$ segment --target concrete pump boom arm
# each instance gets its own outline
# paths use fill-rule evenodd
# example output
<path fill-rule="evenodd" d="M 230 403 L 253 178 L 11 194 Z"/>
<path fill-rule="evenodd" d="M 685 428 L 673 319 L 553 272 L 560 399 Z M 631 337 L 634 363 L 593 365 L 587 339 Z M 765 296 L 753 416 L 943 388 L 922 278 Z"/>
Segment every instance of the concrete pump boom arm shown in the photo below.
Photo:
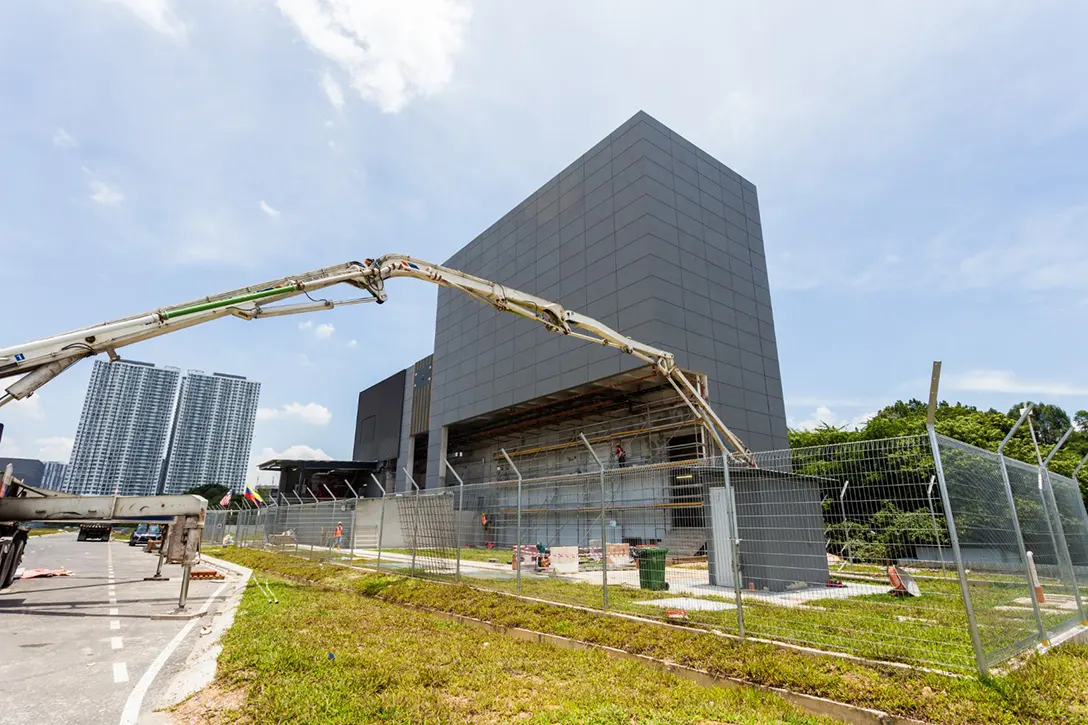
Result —
<path fill-rule="evenodd" d="M 114 360 L 118 348 L 229 315 L 248 320 L 316 311 L 365 302 L 386 302 L 385 280 L 398 277 L 412 277 L 457 290 L 497 309 L 537 321 L 551 331 L 619 349 L 647 363 L 668 380 L 724 453 L 753 466 L 754 460 L 743 442 L 726 427 L 705 399 L 676 365 L 672 354 L 631 339 L 592 318 L 567 309 L 557 303 L 479 277 L 403 255 L 387 255 L 377 259 L 345 263 L 204 298 L 6 348 L 0 348 L 0 378 L 20 376 L 0 397 L 0 406 L 26 397 L 81 359 L 105 352 Z M 343 283 L 367 292 L 371 296 L 339 301 L 312 298 L 309 293 Z M 305 294 L 309 302 L 277 306 L 272 303 Z"/>

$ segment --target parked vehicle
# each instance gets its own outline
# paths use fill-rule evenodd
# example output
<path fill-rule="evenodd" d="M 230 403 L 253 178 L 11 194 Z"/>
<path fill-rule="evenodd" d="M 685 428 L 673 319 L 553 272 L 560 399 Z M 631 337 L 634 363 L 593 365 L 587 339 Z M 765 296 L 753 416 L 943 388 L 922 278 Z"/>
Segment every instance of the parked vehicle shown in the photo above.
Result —
<path fill-rule="evenodd" d="M 139 524 L 133 531 L 129 539 L 129 546 L 139 546 L 146 545 L 148 541 L 161 539 L 162 530 L 159 524 Z"/>
<path fill-rule="evenodd" d="M 85 523 L 80 525 L 77 541 L 109 541 L 112 530 L 112 524 L 104 523 Z"/>

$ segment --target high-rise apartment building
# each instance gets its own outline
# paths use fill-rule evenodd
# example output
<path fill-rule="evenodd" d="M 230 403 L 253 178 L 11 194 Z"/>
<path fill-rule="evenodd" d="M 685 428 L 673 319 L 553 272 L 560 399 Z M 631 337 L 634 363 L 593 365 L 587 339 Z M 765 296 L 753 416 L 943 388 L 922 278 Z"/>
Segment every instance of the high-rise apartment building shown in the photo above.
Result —
<path fill-rule="evenodd" d="M 216 373 L 209 375 L 199 371 L 189 371 L 183 379 L 170 440 L 161 490 L 165 493 L 179 493 L 204 484 L 222 484 L 240 493 L 244 483 L 261 383 L 238 376 Z"/>
<path fill-rule="evenodd" d="M 64 489 L 71 493 L 87 495 L 108 495 L 116 491 L 122 495 L 146 495 L 155 493 L 159 478 L 163 452 L 179 382 L 179 369 L 158 367 L 153 364 L 133 361 L 106 362 L 98 360 L 94 364 L 69 464 L 65 473 Z"/>

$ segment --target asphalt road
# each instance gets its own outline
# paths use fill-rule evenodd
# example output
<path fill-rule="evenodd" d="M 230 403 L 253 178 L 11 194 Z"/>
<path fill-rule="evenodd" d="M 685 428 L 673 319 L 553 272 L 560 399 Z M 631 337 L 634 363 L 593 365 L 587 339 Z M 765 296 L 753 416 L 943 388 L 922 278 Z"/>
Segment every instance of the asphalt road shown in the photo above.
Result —
<path fill-rule="evenodd" d="M 75 532 L 29 538 L 23 562 L 25 568 L 64 568 L 73 572 L 70 576 L 21 580 L 0 594 L 0 723 L 115 724 L 122 722 L 122 714 L 138 683 L 158 657 L 164 661 L 137 715 L 158 704 L 157 688 L 181 668 L 200 636 L 202 626 L 211 624 L 216 603 L 227 596 L 232 588 L 217 581 L 192 581 L 189 593 L 189 609 L 196 610 L 218 592 L 207 613 L 172 650 L 172 656 L 159 657 L 189 622 L 151 619 L 152 614 L 168 614 L 176 609 L 181 579 L 181 566 L 164 566 L 163 575 L 171 578 L 169 582 L 146 582 L 142 578 L 154 574 L 158 556 L 120 542 L 77 542 Z"/>

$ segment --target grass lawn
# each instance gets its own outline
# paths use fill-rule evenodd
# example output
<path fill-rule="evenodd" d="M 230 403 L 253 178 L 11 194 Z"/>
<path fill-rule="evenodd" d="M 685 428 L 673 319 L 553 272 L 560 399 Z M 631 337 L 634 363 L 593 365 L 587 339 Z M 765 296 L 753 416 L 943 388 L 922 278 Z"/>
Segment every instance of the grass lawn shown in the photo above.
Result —
<path fill-rule="evenodd" d="M 592 612 L 520 600 L 494 592 L 386 574 L 372 574 L 254 550 L 229 549 L 208 552 L 247 566 L 355 592 L 380 600 L 416 605 L 470 616 L 508 626 L 528 628 L 665 659 L 714 673 L 883 710 L 894 714 L 952 725 L 1022 723 L 1088 723 L 1088 645 L 1066 645 L 1042 657 L 1031 657 L 1020 669 L 984 682 L 971 678 L 955 678 L 929 672 L 865 664 L 831 656 L 810 654 L 754 641 L 743 642 L 698 631 L 658 627 Z M 625 589 L 634 604 L 645 592 Z M 620 605 L 619 593 L 611 594 L 615 605 Z M 539 586 L 554 584 L 545 580 Z"/>
<path fill-rule="evenodd" d="M 838 598 L 831 596 L 807 600 L 800 607 L 769 603 L 756 594 L 744 593 L 745 632 L 753 636 L 873 659 L 969 674 L 975 673 L 975 662 L 958 580 L 949 571 L 914 570 L 923 594 L 919 597 L 898 597 L 888 593 L 886 568 L 853 564 L 852 576 L 884 588 L 885 592 Z M 1025 582 L 1013 576 L 997 574 L 972 574 L 971 590 L 984 648 L 988 652 L 997 652 L 1037 633 Z M 597 608 L 603 607 L 601 586 L 562 578 L 542 577 L 523 572 L 521 595 L 550 601 Z M 609 609 L 665 620 L 666 609 L 646 603 L 650 600 L 679 596 L 734 604 L 734 597 L 647 591 L 613 582 L 609 588 Z M 721 611 L 688 610 L 685 624 L 739 635 L 736 611 L 731 607 Z M 517 590 L 513 572 L 470 571 L 472 586 L 511 593 Z M 1054 632 L 1061 623 L 1073 620 L 1075 612 L 1043 610 L 1044 624 Z M 426 574 L 427 565 L 442 561 L 432 551 L 420 552 L 418 574 L 453 581 L 454 576 Z M 462 560 L 493 557 L 501 550 L 462 549 Z M 1065 592 L 1048 582 L 1051 594 Z M 504 563 L 509 564 L 512 553 L 504 550 Z M 392 550 L 410 554 L 411 549 Z M 675 566 L 668 569 L 675 576 Z"/>
<path fill-rule="evenodd" d="M 35 527 L 28 530 L 28 536 L 40 536 L 58 533 L 69 532 L 75 533 L 78 528 L 62 527 Z"/>
<path fill-rule="evenodd" d="M 506 548 L 497 548 L 493 549 L 462 547 L 461 552 L 461 561 L 489 562 L 493 560 L 498 563 L 510 565 L 513 560 L 513 551 Z M 405 548 L 385 548 L 382 552 L 411 555 L 413 549 Z M 453 559 L 456 555 L 455 549 L 450 548 L 447 552 L 443 552 L 443 556 Z M 427 552 L 429 556 L 434 556 L 434 552 Z"/>
<path fill-rule="evenodd" d="M 775 694 L 703 687 L 633 662 L 616 661 L 598 652 L 575 652 L 483 633 L 424 614 L 348 592 L 274 580 L 270 585 L 280 604 L 272 604 L 252 585 L 246 593 L 234 625 L 225 638 L 215 686 L 220 693 L 244 693 L 244 697 L 217 697 L 233 706 L 215 710 L 215 696 L 193 698 L 179 709 L 200 711 L 206 722 L 257 723 L 568 723 L 621 724 L 634 723 L 831 723 L 824 719 L 805 715 Z"/>

